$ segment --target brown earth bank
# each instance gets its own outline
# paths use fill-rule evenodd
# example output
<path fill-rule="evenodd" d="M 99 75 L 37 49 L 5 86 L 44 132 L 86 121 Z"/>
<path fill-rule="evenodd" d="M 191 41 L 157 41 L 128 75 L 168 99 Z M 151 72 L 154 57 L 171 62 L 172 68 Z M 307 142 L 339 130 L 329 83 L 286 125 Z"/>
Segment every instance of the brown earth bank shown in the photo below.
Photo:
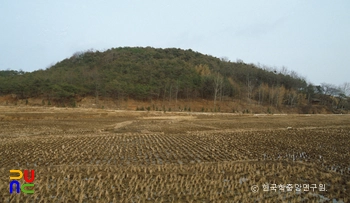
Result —
<path fill-rule="evenodd" d="M 61 101 L 49 100 L 45 98 L 37 98 L 19 99 L 14 95 L 0 96 L 0 105 L 5 106 L 21 106 L 19 107 L 27 106 L 48 107 L 91 108 L 104 109 L 127 110 L 153 111 L 186 112 L 216 112 L 229 113 L 252 114 L 298 114 L 296 113 L 303 114 L 348 114 L 350 111 L 333 109 L 329 107 L 321 105 L 312 105 L 288 106 L 284 105 L 279 107 L 268 105 L 262 105 L 253 100 L 247 101 L 235 99 L 227 101 L 217 101 L 215 107 L 213 100 L 206 100 L 202 99 L 198 100 L 173 100 L 169 101 L 158 100 L 140 101 L 129 99 L 118 100 L 116 99 L 99 97 L 98 99 L 94 97 L 79 97 L 72 99 L 68 99 L 65 101 Z"/>
<path fill-rule="evenodd" d="M 0 106 L 0 182 L 0 202 L 331 202 L 350 202 L 350 115 L 320 114 L 251 114 L 200 112 L 131 111 L 95 108 L 30 107 L 23 106 Z M 35 190 L 34 194 L 9 194 L 10 173 L 11 169 L 26 170 L 35 170 L 35 186 L 26 188 Z M 20 183 L 25 183 L 21 178 Z"/>

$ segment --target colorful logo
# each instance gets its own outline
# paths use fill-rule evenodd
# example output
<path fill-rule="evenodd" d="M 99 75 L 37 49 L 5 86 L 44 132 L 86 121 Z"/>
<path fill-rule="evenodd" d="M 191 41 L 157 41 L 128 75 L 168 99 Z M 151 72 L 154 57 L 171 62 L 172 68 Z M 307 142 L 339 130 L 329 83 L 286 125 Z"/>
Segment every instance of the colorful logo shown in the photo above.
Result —
<path fill-rule="evenodd" d="M 21 185 L 20 187 L 20 182 L 16 180 L 22 179 L 23 175 L 22 171 L 18 170 L 10 170 L 10 180 L 12 180 L 9 185 L 9 190 L 11 195 L 13 192 L 13 188 L 15 184 L 16 186 L 16 192 L 19 193 L 21 191 L 26 194 L 33 194 L 34 192 L 34 190 L 27 190 L 26 187 L 34 187 L 34 184 L 32 183 L 34 180 L 35 175 L 35 171 L 34 170 L 30 170 L 31 175 L 29 180 L 28 172 L 29 174 L 29 170 L 24 170 L 24 179 L 26 183 Z M 20 175 L 18 176 L 11 176 L 11 173 L 17 173 Z"/>

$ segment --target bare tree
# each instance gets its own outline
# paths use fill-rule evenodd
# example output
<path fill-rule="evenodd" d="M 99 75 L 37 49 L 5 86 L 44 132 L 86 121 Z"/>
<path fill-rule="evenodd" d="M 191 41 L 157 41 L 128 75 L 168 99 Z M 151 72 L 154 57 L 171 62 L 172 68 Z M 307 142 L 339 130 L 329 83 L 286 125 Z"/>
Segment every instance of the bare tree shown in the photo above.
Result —
<path fill-rule="evenodd" d="M 221 91 L 223 83 L 223 77 L 218 73 L 214 75 L 214 109 L 216 108 L 216 104 L 217 96 L 218 96 L 220 91 Z"/>
<path fill-rule="evenodd" d="M 341 92 L 340 88 L 339 88 L 336 86 L 335 85 L 326 83 L 322 83 L 321 86 L 324 95 L 335 96 L 340 94 Z"/>
<path fill-rule="evenodd" d="M 284 66 L 283 65 L 280 71 L 280 73 L 284 75 L 288 75 L 289 73 L 288 69 Z"/>
<path fill-rule="evenodd" d="M 294 90 L 288 90 L 287 93 L 287 99 L 288 103 L 290 106 L 294 106 L 295 101 L 297 100 L 297 96 L 298 96 L 296 91 Z"/>
<path fill-rule="evenodd" d="M 251 103 L 251 99 L 253 90 L 254 88 L 254 84 L 253 84 L 251 79 L 250 78 L 248 73 L 247 80 L 247 95 L 249 103 Z"/>
<path fill-rule="evenodd" d="M 343 83 L 343 84 L 339 86 L 340 91 L 341 90 L 343 94 L 349 97 L 350 97 L 350 82 L 347 82 Z"/>
<path fill-rule="evenodd" d="M 230 62 L 228 57 L 224 56 L 220 58 L 222 60 L 220 61 L 226 62 Z"/>
<path fill-rule="evenodd" d="M 299 74 L 297 72 L 293 71 L 291 71 L 290 74 L 291 77 L 295 79 L 296 79 L 300 78 Z"/>
<path fill-rule="evenodd" d="M 179 89 L 179 82 L 177 79 L 176 84 L 176 85 L 175 89 L 176 87 L 175 91 L 176 89 L 175 98 L 177 104 L 177 100 Z"/>

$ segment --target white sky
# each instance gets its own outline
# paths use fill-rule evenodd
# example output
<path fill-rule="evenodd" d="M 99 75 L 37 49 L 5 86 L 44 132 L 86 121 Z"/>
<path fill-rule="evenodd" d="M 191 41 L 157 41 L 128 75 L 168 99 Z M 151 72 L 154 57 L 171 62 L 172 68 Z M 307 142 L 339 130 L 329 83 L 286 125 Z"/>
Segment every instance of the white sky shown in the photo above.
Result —
<path fill-rule="evenodd" d="M 69 57 L 76 51 L 83 51 L 91 48 L 102 51 L 113 47 L 134 46 L 149 46 L 157 48 L 164 48 L 173 47 L 192 50 L 218 57 L 228 57 L 232 62 L 241 59 L 247 63 L 258 63 L 279 68 L 284 66 L 306 77 L 308 81 L 317 84 L 324 82 L 338 85 L 350 81 L 350 1 L 300 0 L 218 0 L 214 1 L 196 0 L 179 0 L 175 1 L 157 0 L 148 1 L 144 0 L 132 0 L 128 1 L 112 0 L 91 1 L 87 0 L 62 0 L 58 1 L 34 0 L 19 0 L 15 1 L 3 0 L 0 4 L 0 70 L 11 69 L 29 71 L 44 69 L 50 65 Z"/>

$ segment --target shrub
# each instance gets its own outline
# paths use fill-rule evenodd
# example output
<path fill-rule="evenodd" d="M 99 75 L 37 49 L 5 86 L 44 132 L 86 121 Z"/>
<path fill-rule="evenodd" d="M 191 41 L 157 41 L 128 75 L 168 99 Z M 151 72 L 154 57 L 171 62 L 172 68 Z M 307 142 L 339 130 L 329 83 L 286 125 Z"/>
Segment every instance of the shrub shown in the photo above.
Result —
<path fill-rule="evenodd" d="M 75 99 L 71 99 L 71 105 L 74 109 L 76 107 L 76 103 Z"/>

